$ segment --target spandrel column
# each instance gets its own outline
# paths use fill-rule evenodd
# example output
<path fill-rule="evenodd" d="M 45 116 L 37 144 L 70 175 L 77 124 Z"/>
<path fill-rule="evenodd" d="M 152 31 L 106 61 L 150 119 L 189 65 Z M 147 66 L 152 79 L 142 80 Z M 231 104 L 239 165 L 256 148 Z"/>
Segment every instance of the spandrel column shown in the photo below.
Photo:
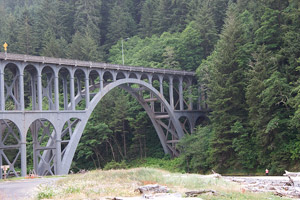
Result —
<path fill-rule="evenodd" d="M 23 71 L 21 71 L 19 77 L 19 83 L 20 99 L 20 110 L 24 111 L 24 82 Z"/>
<path fill-rule="evenodd" d="M 54 90 L 55 106 L 55 110 L 58 111 L 59 111 L 59 78 L 57 72 L 55 72 L 54 83 Z"/>
<path fill-rule="evenodd" d="M 180 77 L 179 80 L 179 94 L 180 108 L 181 111 L 184 110 L 183 95 L 183 77 Z"/>
<path fill-rule="evenodd" d="M 74 91 L 74 76 L 73 71 L 70 75 L 70 96 L 71 106 L 71 110 L 75 111 L 75 99 L 74 94 L 75 96 Z"/>
<path fill-rule="evenodd" d="M 173 88 L 173 78 L 171 75 L 169 78 L 169 90 L 170 102 L 171 108 L 175 109 L 174 108 L 174 103 Z"/>
<path fill-rule="evenodd" d="M 5 102 L 4 89 L 5 91 L 4 86 L 4 66 L 1 62 L 0 64 L 0 68 L 1 66 L 0 73 L 0 107 L 1 111 L 4 111 L 5 109 Z"/>
<path fill-rule="evenodd" d="M 39 71 L 38 70 L 37 81 L 38 97 L 38 110 L 40 110 L 41 112 L 42 108 L 42 103 L 43 105 L 42 98 L 42 81 L 41 72 Z"/>
<path fill-rule="evenodd" d="M 160 88 L 160 92 L 162 98 L 163 96 L 163 77 L 161 76 L 159 76 Z M 164 112 L 164 107 L 162 102 L 161 105 L 161 112 Z"/>
<path fill-rule="evenodd" d="M 86 105 L 86 109 L 88 109 L 90 100 L 89 84 L 89 79 L 88 75 L 86 75 L 85 80 L 85 97 Z"/>

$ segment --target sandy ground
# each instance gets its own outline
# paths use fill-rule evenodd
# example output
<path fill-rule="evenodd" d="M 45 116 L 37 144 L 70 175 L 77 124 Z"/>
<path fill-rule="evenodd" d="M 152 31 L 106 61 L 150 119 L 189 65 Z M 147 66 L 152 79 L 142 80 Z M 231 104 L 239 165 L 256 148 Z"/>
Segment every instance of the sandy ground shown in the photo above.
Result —
<path fill-rule="evenodd" d="M 62 178 L 44 178 L 28 179 L 24 179 L 16 181 L 6 181 L 0 182 L 0 200 L 16 200 L 31 199 L 37 190 L 38 186 L 42 184 L 54 184 L 58 180 Z M 244 181 L 251 183 L 251 182 L 264 181 L 277 182 L 288 181 L 288 177 L 282 176 L 258 176 L 252 177 L 232 176 L 222 177 L 228 180 L 237 182 Z M 199 200 L 201 198 L 182 198 L 180 194 L 156 194 L 155 196 L 151 196 L 150 199 L 156 200 L 190 200 L 195 199 Z M 122 200 L 142 200 L 149 199 L 146 195 L 145 197 L 142 196 L 138 197 L 118 197 L 115 199 Z M 300 186 L 300 177 L 293 177 L 296 186 Z"/>

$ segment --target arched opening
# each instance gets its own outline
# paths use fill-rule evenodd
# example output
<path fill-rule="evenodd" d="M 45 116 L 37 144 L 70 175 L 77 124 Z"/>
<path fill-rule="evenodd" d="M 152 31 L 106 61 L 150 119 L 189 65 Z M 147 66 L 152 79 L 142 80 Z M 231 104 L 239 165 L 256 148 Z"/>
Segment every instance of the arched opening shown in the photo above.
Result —
<path fill-rule="evenodd" d="M 129 78 L 131 78 L 138 79 L 136 74 L 134 73 L 130 73 Z"/>
<path fill-rule="evenodd" d="M 68 145 L 74 132 L 76 127 L 80 122 L 81 120 L 76 118 L 72 118 L 68 120 L 67 120 L 64 125 L 61 134 L 61 152 L 62 159 L 64 155 Z"/>
<path fill-rule="evenodd" d="M 176 110 L 180 110 L 180 100 L 179 95 L 180 97 L 179 92 L 179 78 L 175 76 L 174 75 L 173 82 L 173 92 L 174 108 Z"/>
<path fill-rule="evenodd" d="M 21 98 L 20 93 L 20 86 L 19 82 L 20 76 L 20 72 L 18 68 L 15 64 L 10 63 L 6 65 L 4 69 L 4 74 L 5 94 L 5 110 L 19 110 L 21 109 L 20 98 Z"/>
<path fill-rule="evenodd" d="M 154 74 L 152 78 L 152 86 L 158 91 L 160 91 L 160 83 L 159 78 L 158 76 Z M 159 99 L 155 98 L 153 102 L 154 105 L 153 106 L 154 109 L 153 110 L 158 113 L 161 112 L 162 108 L 161 102 L 157 100 Z"/>
<path fill-rule="evenodd" d="M 37 70 L 35 66 L 31 65 L 27 65 L 24 69 L 24 106 L 25 110 L 36 110 L 38 109 L 38 105 L 37 98 L 38 100 L 37 91 Z"/>
<path fill-rule="evenodd" d="M 70 109 L 69 105 L 70 99 L 70 73 L 68 69 L 63 67 L 59 71 L 59 86 L 60 84 L 59 91 L 59 106 L 60 110 L 66 110 Z"/>
<path fill-rule="evenodd" d="M 118 80 L 126 78 L 125 74 L 123 73 L 125 72 L 118 72 L 116 78 L 116 80 Z"/>
<path fill-rule="evenodd" d="M 128 133 L 134 133 L 133 129 L 127 129 L 128 126 L 133 123 L 132 119 L 138 120 L 135 124 L 141 128 L 145 128 L 145 132 L 146 132 L 152 129 L 142 124 L 145 120 L 139 116 L 139 112 L 131 117 L 121 116 L 126 107 L 126 103 L 130 103 L 127 98 L 122 97 L 118 98 L 117 94 L 113 93 L 113 92 L 118 86 L 131 94 L 128 98 L 135 98 L 139 102 L 128 106 L 132 110 L 132 106 L 140 105 L 145 114 L 154 126 L 160 142 L 157 142 L 163 149 L 165 153 L 170 153 L 174 155 L 179 155 L 176 151 L 175 146 L 179 139 L 184 135 L 179 122 L 176 118 L 170 105 L 162 98 L 158 91 L 149 84 L 139 80 L 133 79 L 123 79 L 114 82 L 103 88 L 102 92 L 95 96 L 95 101 L 91 102 L 89 109 L 87 111 L 90 118 L 82 119 L 82 125 L 78 126 L 78 130 L 74 130 L 74 134 L 72 138 L 72 146 L 77 145 L 81 136 L 81 142 L 85 141 L 89 144 L 83 143 L 78 145 L 77 152 L 74 161 L 77 167 L 81 165 L 77 162 L 82 159 L 84 155 L 79 147 L 86 149 L 91 142 L 97 145 L 99 145 L 106 150 L 113 149 L 108 157 L 118 159 L 125 157 L 125 151 L 127 152 L 126 155 L 130 155 L 130 148 L 127 146 L 131 143 L 126 140 L 127 138 L 133 139 L 134 135 L 132 134 L 130 138 Z M 152 92 L 163 104 L 167 113 L 163 115 L 158 115 L 152 111 L 150 107 L 140 94 L 140 91 L 133 87 L 133 85 L 139 85 Z M 69 149 L 67 145 L 68 150 L 66 150 L 63 161 L 63 165 L 66 166 L 63 172 L 67 173 L 67 171 L 71 165 L 72 160 L 66 158 L 73 158 L 76 149 Z M 94 155 L 92 163 L 96 163 L 103 162 L 103 157 L 101 149 L 94 152 L 95 149 L 90 148 L 88 156 Z M 108 100 L 105 105 L 100 106 L 99 110 L 95 108 L 98 102 L 100 102 L 98 106 L 102 103 L 101 101 L 108 95 L 113 95 Z M 101 116 L 109 117 L 101 123 L 99 123 L 99 119 L 101 122 Z M 143 140 L 143 137 L 135 138 L 138 143 Z M 120 116 L 118 121 L 112 114 Z M 133 149 L 141 149 L 137 144 Z M 115 103 L 111 100 L 116 99 L 120 103 Z M 128 120 L 128 123 L 122 123 L 122 120 Z M 114 126 L 108 126 L 107 123 L 112 123 Z M 111 108 L 115 109 L 119 108 L 121 110 L 115 111 Z M 105 134 L 98 134 L 100 130 Z M 96 114 L 92 114 L 93 109 Z M 90 124 L 93 122 L 97 122 L 96 124 Z M 114 132 L 120 134 L 110 134 Z M 119 152 L 119 157 L 115 154 Z M 96 168 L 100 165 L 95 164 Z M 88 135 L 86 131 L 90 132 Z M 138 131 L 140 133 L 144 132 Z"/>
<path fill-rule="evenodd" d="M 104 86 L 108 85 L 109 83 L 113 82 L 113 74 L 109 71 L 105 71 L 103 75 Z"/>
<path fill-rule="evenodd" d="M 210 121 L 208 117 L 206 116 L 201 116 L 199 117 L 198 117 L 195 123 L 195 128 L 197 128 L 197 126 L 204 126 L 209 125 Z"/>
<path fill-rule="evenodd" d="M 9 167 L 7 174 L 9 176 L 19 176 L 21 168 L 21 153 L 20 149 L 21 145 L 21 139 L 20 132 L 18 128 L 12 121 L 4 119 L 0 119 L 0 166 L 8 165 Z M 0 174 L 0 180 L 2 177 L 2 168 Z"/>
<path fill-rule="evenodd" d="M 192 133 L 191 126 L 191 125 L 188 118 L 183 116 L 179 118 L 179 120 L 181 124 L 183 130 L 185 134 L 191 135 L 190 134 Z"/>
<path fill-rule="evenodd" d="M 89 74 L 89 87 L 90 95 L 90 99 L 91 101 L 100 90 L 100 78 L 99 74 L 96 70 L 92 70 Z"/>
<path fill-rule="evenodd" d="M 41 76 L 42 74 L 42 109 L 45 110 L 55 110 L 55 105 L 54 88 L 54 80 L 55 76 L 54 72 L 52 68 L 48 66 L 47 66 L 43 68 L 42 72 Z"/>
<path fill-rule="evenodd" d="M 164 155 L 164 152 L 158 136 L 147 113 L 137 100 L 133 97 L 125 90 L 117 87 L 108 92 L 100 101 L 89 118 L 77 148 L 72 167 L 72 171 L 77 171 L 83 168 L 103 168 L 105 164 L 113 160 L 118 162 L 123 160 L 137 158 L 145 158 L 151 153 L 161 157 Z"/>
<path fill-rule="evenodd" d="M 55 158 L 56 152 L 56 143 L 55 145 L 56 137 L 56 131 L 54 127 L 51 122 L 45 119 L 37 119 L 31 124 L 27 134 L 27 165 L 30 166 L 28 170 L 34 170 L 35 173 L 42 176 L 47 175 L 52 175 L 56 174 Z"/>
<path fill-rule="evenodd" d="M 76 110 L 84 110 L 86 106 L 85 93 L 85 82 L 86 76 L 83 70 L 79 69 L 78 68 L 75 72 L 74 76 L 75 92 L 75 104 Z"/>
<path fill-rule="evenodd" d="M 183 98 L 184 110 L 192 110 L 191 104 L 192 96 L 191 97 L 192 93 L 191 94 L 192 90 L 191 85 L 189 79 L 185 78 L 183 80 Z"/>

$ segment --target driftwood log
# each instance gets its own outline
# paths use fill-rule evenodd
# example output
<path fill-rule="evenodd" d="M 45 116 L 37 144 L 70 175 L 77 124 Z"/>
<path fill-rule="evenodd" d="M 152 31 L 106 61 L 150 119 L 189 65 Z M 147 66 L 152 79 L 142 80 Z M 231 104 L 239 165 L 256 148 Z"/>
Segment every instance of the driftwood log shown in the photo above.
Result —
<path fill-rule="evenodd" d="M 184 193 L 188 196 L 186 197 L 196 197 L 201 194 L 206 193 L 211 193 L 215 195 L 216 195 L 216 191 L 214 190 L 198 190 L 196 191 L 191 191 Z"/>
<path fill-rule="evenodd" d="M 295 177 L 300 176 L 300 172 L 290 172 L 285 170 L 285 174 L 282 175 L 287 176 L 297 176 Z"/>
<path fill-rule="evenodd" d="M 162 186 L 157 184 L 151 184 L 149 185 L 145 185 L 137 188 L 137 192 L 138 190 L 141 194 L 150 193 L 168 193 L 169 191 L 169 190 L 166 186 Z"/>

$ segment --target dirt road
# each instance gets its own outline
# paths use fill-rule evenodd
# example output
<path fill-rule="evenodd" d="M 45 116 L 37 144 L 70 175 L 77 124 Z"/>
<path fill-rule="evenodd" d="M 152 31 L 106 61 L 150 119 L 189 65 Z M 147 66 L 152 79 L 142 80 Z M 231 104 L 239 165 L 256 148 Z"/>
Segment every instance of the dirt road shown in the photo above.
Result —
<path fill-rule="evenodd" d="M 39 185 L 44 184 L 52 184 L 59 179 L 62 179 L 57 177 L 55 178 L 44 178 L 26 179 L 11 181 L 4 181 L 0 182 L 0 199 L 3 200 L 19 200 L 30 199 Z"/>

